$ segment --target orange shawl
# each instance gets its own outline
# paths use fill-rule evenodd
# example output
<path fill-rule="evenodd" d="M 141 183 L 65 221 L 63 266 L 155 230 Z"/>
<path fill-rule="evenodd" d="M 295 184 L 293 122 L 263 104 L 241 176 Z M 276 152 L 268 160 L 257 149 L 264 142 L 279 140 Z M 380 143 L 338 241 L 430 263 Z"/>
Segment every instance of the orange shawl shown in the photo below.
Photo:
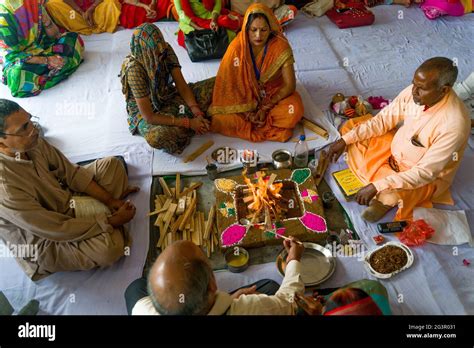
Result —
<path fill-rule="evenodd" d="M 242 29 L 229 46 L 221 62 L 216 78 L 212 104 L 208 111 L 209 115 L 239 113 L 254 111 L 262 99 L 260 92 L 268 81 L 272 80 L 289 59 L 294 64 L 293 52 L 287 40 L 282 33 L 281 27 L 271 9 L 261 3 L 255 3 L 250 6 L 246 12 Z M 260 80 L 257 81 L 253 68 L 249 45 L 248 35 L 245 29 L 251 13 L 262 13 L 267 17 L 271 27 L 272 35 L 269 39 L 267 51 L 261 70 Z M 257 58 L 257 64 L 260 65 L 263 55 L 263 49 Z"/>

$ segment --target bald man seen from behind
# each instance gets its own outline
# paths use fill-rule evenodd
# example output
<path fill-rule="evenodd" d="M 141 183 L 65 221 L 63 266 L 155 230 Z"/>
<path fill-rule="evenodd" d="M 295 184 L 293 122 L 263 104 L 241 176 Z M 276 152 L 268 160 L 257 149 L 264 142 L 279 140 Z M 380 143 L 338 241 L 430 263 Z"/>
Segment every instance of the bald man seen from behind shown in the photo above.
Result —
<path fill-rule="evenodd" d="M 155 262 L 149 273 L 148 280 L 141 278 L 132 283 L 126 291 L 125 297 L 129 314 L 138 315 L 283 315 L 294 315 L 297 308 L 294 299 L 295 293 L 304 294 L 304 284 L 301 279 L 301 266 L 300 262 L 304 247 L 293 240 L 283 242 L 288 252 L 286 273 L 281 286 L 271 280 L 262 280 L 249 287 L 241 289 L 231 294 L 218 290 L 213 271 L 207 257 L 197 245 L 188 241 L 179 241 L 166 248 L 160 255 Z"/>

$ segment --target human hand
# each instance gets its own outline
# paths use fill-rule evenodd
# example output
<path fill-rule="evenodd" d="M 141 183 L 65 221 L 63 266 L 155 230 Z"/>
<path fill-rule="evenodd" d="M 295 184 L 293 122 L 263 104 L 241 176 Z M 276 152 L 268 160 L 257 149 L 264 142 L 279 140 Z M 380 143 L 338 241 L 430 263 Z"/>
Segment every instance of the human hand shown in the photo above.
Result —
<path fill-rule="evenodd" d="M 266 114 L 263 110 L 258 110 L 255 112 L 249 112 L 245 113 L 246 119 L 257 126 L 257 127 L 261 127 L 265 124 Z"/>
<path fill-rule="evenodd" d="M 344 151 L 345 151 L 346 147 L 346 143 L 345 142 L 342 138 L 334 142 L 330 145 L 328 153 L 328 157 L 330 162 L 336 162 Z"/>
<path fill-rule="evenodd" d="M 194 29 L 199 30 L 203 30 L 206 28 L 203 28 L 192 21 L 191 20 L 190 24 Z"/>
<path fill-rule="evenodd" d="M 243 288 L 238 290 L 234 293 L 231 296 L 233 300 L 234 300 L 238 299 L 241 295 L 256 294 L 257 294 L 256 287 L 256 285 L 251 286 L 253 287 Z"/>
<path fill-rule="evenodd" d="M 203 134 L 210 130 L 210 121 L 199 116 L 194 118 L 190 119 L 190 128 L 194 130 L 197 134 Z"/>
<path fill-rule="evenodd" d="M 106 204 L 107 206 L 110 210 L 112 212 L 118 211 L 122 206 L 125 202 L 124 200 L 111 198 Z"/>
<path fill-rule="evenodd" d="M 286 259 L 286 264 L 287 264 L 292 260 L 300 261 L 302 256 L 304 252 L 304 247 L 302 243 L 300 244 L 296 238 L 292 236 L 289 236 L 290 240 L 286 239 L 282 242 L 288 254 L 287 258 Z"/>
<path fill-rule="evenodd" d="M 56 69 L 54 70 L 59 70 L 63 67 L 65 63 L 63 57 L 59 56 L 60 55 L 56 55 L 54 56 L 48 56 L 47 59 L 48 66 L 51 70 Z"/>
<path fill-rule="evenodd" d="M 321 315 L 323 307 L 323 305 L 320 300 L 314 298 L 310 296 L 305 296 L 295 293 L 295 301 L 299 308 L 300 308 L 305 311 L 308 315 Z"/>
<path fill-rule="evenodd" d="M 198 105 L 192 105 L 190 108 L 194 116 L 199 117 L 205 117 L 205 113 L 202 111 Z"/>
<path fill-rule="evenodd" d="M 362 188 L 358 191 L 355 197 L 355 200 L 361 205 L 369 205 L 369 204 L 373 197 L 377 194 L 377 190 L 373 184 L 369 184 Z"/>
<path fill-rule="evenodd" d="M 148 19 L 152 19 L 156 17 L 157 14 L 155 10 L 151 8 L 151 4 L 150 6 L 144 5 L 143 8 L 144 8 L 146 12 L 146 16 Z"/>
<path fill-rule="evenodd" d="M 109 224 L 113 226 L 114 227 L 119 227 L 127 223 L 132 220 L 135 215 L 136 211 L 135 207 L 130 201 L 126 201 L 108 220 Z"/>
<path fill-rule="evenodd" d="M 113 212 L 119 210 L 122 205 L 126 203 L 125 198 L 129 195 L 140 191 L 140 188 L 137 186 L 128 186 L 119 199 L 116 199 L 112 197 L 106 202 L 107 207 Z"/>
<path fill-rule="evenodd" d="M 257 126 L 258 127 L 262 127 L 265 125 L 266 117 L 266 111 L 262 109 L 259 109 L 255 115 L 255 123 Z"/>

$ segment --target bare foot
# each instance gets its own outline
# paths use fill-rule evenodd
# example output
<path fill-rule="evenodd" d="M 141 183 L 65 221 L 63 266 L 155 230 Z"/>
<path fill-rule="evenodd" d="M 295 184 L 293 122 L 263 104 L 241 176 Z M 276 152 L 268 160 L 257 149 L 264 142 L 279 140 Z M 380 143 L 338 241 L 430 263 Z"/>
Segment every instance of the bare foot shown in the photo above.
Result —
<path fill-rule="evenodd" d="M 141 189 L 137 186 L 129 186 L 124 192 L 120 198 L 121 199 L 123 199 L 127 197 L 128 195 L 139 192 L 140 190 Z"/>

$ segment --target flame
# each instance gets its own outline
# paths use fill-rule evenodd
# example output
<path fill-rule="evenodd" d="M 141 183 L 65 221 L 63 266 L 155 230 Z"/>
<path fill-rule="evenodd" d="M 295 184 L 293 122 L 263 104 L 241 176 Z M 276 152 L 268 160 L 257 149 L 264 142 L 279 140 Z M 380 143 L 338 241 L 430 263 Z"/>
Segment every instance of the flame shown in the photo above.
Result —
<path fill-rule="evenodd" d="M 266 220 L 268 220 L 272 214 L 278 221 L 281 209 L 277 203 L 282 196 L 279 192 L 280 192 L 284 184 L 280 183 L 269 183 L 269 179 L 266 179 L 265 172 L 257 172 L 257 180 L 255 184 L 246 176 L 246 172 L 244 169 L 243 175 L 244 181 L 250 191 L 249 196 L 251 195 L 253 199 L 247 208 L 257 214 L 264 209 Z M 272 222 L 266 221 L 267 225 Z"/>

